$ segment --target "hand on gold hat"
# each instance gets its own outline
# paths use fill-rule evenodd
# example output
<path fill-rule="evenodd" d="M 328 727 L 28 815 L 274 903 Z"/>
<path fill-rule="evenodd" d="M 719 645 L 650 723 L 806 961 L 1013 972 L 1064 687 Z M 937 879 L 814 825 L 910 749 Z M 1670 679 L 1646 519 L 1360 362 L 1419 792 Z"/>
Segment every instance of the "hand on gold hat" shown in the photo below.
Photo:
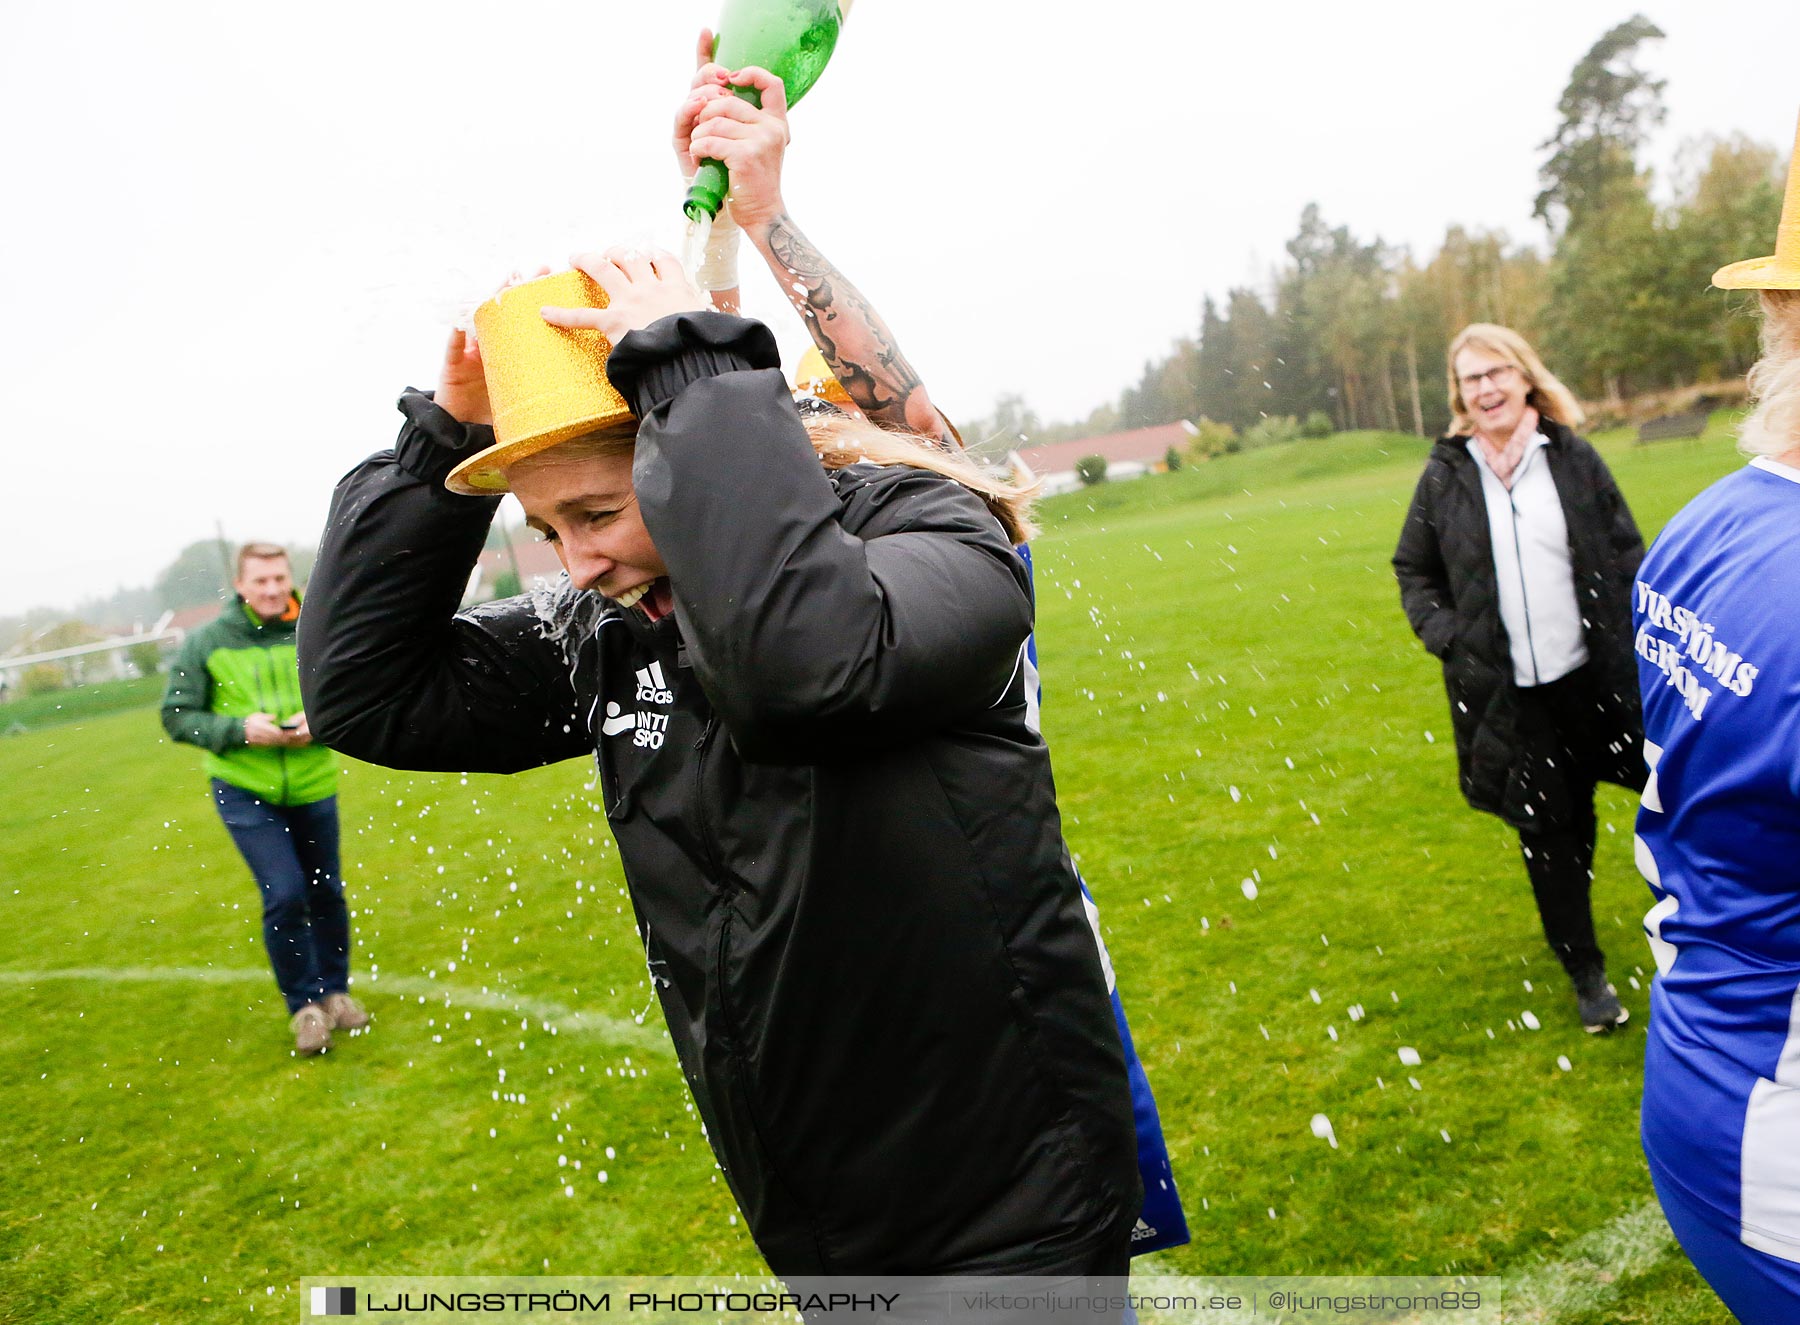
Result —
<path fill-rule="evenodd" d="M 434 398 L 435 402 L 461 423 L 492 425 L 492 414 L 479 347 L 473 336 L 458 326 L 451 331 Z"/>
<path fill-rule="evenodd" d="M 582 253 L 571 258 L 572 265 L 592 278 L 608 294 L 607 308 L 542 307 L 541 313 L 546 322 L 563 328 L 599 330 L 613 345 L 631 331 L 646 327 L 666 316 L 707 308 L 704 296 L 693 286 L 675 256 L 665 251 L 615 247 L 602 254 Z"/>
<path fill-rule="evenodd" d="M 481 353 L 473 330 L 457 327 L 451 332 L 434 397 L 435 402 L 460 422 L 467 424 L 491 425 L 493 421 Z M 515 270 L 498 289 L 496 295 L 525 281 L 550 274 L 550 269 L 546 266 L 538 269 L 533 278 Z"/>

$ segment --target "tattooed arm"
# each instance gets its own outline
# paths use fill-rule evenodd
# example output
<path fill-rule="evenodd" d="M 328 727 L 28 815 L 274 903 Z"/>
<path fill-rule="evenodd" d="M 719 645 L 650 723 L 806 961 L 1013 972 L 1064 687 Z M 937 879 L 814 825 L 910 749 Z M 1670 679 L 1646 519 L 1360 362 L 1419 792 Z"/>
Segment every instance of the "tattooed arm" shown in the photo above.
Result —
<path fill-rule="evenodd" d="M 746 231 L 802 318 L 829 367 L 859 408 L 872 421 L 936 437 L 948 445 L 960 445 L 932 402 L 916 371 L 902 353 L 891 331 L 864 295 L 836 269 L 783 211 L 765 226 Z"/>
<path fill-rule="evenodd" d="M 732 72 L 707 61 L 711 35 L 703 32 L 699 52 L 702 61 L 687 99 L 677 113 L 674 141 L 678 158 L 690 169 L 698 159 L 709 157 L 725 162 L 731 177 L 730 213 L 770 267 L 781 289 L 802 317 L 828 366 L 858 407 L 871 421 L 937 438 L 947 447 L 960 447 L 960 440 L 929 398 L 918 374 L 900 351 L 892 333 L 869 302 L 801 232 L 787 212 L 780 188 L 782 162 L 789 136 L 784 87 L 780 79 L 755 66 Z M 714 291 L 713 303 L 725 311 L 736 311 L 737 289 Z M 762 105 L 753 105 L 728 91 L 732 87 L 755 88 Z"/>

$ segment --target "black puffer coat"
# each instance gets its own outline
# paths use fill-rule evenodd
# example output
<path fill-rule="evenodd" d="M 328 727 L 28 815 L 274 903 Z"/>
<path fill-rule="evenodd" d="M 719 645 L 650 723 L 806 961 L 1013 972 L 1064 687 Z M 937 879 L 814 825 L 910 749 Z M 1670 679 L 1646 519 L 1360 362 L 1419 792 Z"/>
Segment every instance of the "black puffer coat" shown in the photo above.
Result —
<path fill-rule="evenodd" d="M 718 1157 L 760 1248 L 778 1275 L 1012 1273 L 1107 1246 L 1122 1252 L 1142 1199 L 1127 1078 L 1097 949 L 1062 838 L 1046 748 L 1027 725 L 1022 648 L 1033 618 L 1027 573 L 983 501 L 956 483 L 922 470 L 859 465 L 826 475 L 798 418 L 766 327 L 710 312 L 669 318 L 620 340 L 608 372 L 643 420 L 633 472 L 639 506 L 674 587 L 675 613 L 654 625 L 591 594 L 512 599 L 456 613 L 497 502 L 446 493 L 443 475 L 492 433 L 465 427 L 414 392 L 397 449 L 371 457 L 340 484 L 301 625 L 303 682 L 314 731 L 342 751 L 394 767 L 505 772 L 584 754 L 594 757 L 669 1031 Z"/>
<path fill-rule="evenodd" d="M 1542 831 L 1565 823 L 1572 809 L 1561 778 L 1554 776 L 1558 735 L 1533 723 L 1519 702 L 1508 633 L 1502 620 L 1488 513 L 1479 470 L 1465 436 L 1450 436 L 1435 444 L 1417 486 L 1393 559 L 1405 613 L 1415 634 L 1442 663 L 1455 735 L 1462 792 L 1473 807 L 1498 815 L 1517 828 Z M 1593 447 L 1566 427 L 1545 417 L 1546 456 L 1567 525 L 1573 577 L 1590 660 L 1585 669 L 1601 712 L 1599 729 L 1609 734 L 1599 776 L 1630 787 L 1643 784 L 1642 722 L 1630 619 L 1631 586 L 1645 550 L 1637 526 L 1608 468 Z"/>

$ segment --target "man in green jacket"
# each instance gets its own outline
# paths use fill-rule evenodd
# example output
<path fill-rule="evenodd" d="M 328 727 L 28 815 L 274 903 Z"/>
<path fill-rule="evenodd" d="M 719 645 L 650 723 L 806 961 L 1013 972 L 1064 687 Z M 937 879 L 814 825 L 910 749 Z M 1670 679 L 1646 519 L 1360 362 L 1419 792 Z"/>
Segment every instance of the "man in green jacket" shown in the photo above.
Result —
<path fill-rule="evenodd" d="M 264 942 L 289 1013 L 298 1053 L 311 1055 L 329 1048 L 333 1028 L 356 1030 L 368 1024 L 368 1015 L 347 993 L 351 933 L 340 874 L 335 755 L 312 741 L 298 685 L 295 628 L 300 606 L 286 552 L 276 544 L 250 542 L 237 553 L 235 600 L 219 617 L 188 635 L 172 668 L 161 711 L 164 728 L 174 740 L 201 746 L 219 814 L 262 891 Z"/>

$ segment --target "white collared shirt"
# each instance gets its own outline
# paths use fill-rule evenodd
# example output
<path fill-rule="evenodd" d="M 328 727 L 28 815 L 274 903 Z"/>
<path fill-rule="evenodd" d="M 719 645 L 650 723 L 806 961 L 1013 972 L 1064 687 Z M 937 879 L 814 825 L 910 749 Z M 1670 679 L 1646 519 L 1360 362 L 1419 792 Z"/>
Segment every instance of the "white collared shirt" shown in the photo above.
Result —
<path fill-rule="evenodd" d="M 1525 446 L 1510 491 L 1492 470 L 1476 437 L 1466 443 L 1478 466 L 1488 513 L 1501 617 L 1509 638 L 1516 683 L 1523 688 L 1557 680 L 1589 661 L 1574 580 L 1566 521 L 1545 451 L 1549 441 L 1540 431 Z"/>

